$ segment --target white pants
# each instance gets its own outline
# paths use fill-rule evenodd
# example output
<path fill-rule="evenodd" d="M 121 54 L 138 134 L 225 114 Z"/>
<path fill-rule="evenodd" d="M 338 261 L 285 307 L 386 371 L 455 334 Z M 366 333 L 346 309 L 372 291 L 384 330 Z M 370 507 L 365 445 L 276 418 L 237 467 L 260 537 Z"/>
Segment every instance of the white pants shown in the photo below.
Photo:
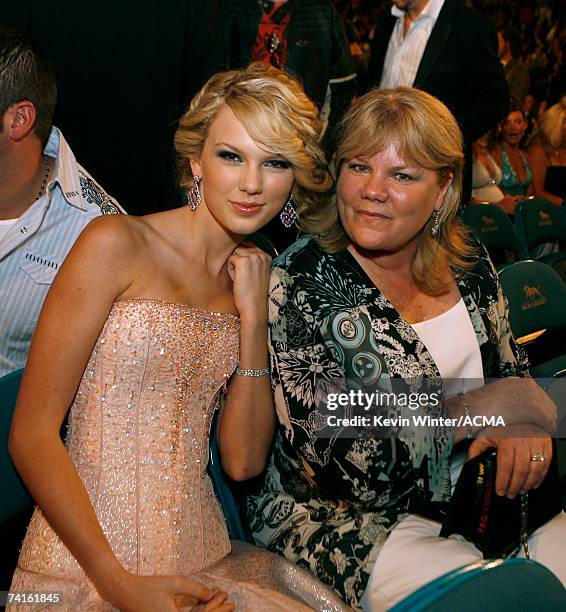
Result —
<path fill-rule="evenodd" d="M 391 607 L 419 588 L 450 571 L 460 567 L 483 559 L 482 553 L 471 543 L 456 534 L 449 538 L 439 537 L 440 524 L 416 515 L 409 515 L 394 528 L 379 553 L 369 579 L 368 585 L 361 601 L 364 611 L 380 612 Z M 566 514 L 562 512 L 532 534 L 529 540 L 530 557 L 548 568 L 566 585 Z"/>

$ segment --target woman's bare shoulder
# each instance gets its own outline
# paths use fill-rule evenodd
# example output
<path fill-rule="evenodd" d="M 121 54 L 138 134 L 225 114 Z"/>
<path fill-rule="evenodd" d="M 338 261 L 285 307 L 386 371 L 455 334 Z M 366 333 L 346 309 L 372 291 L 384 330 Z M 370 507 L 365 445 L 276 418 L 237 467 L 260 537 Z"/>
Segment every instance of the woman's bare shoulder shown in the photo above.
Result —
<path fill-rule="evenodd" d="M 151 258 L 154 252 L 159 252 L 159 245 L 166 237 L 166 228 L 172 223 L 173 211 L 166 211 L 142 216 L 120 215 L 110 215 L 96 218 L 88 224 L 77 242 L 76 248 L 96 253 L 102 259 L 111 259 L 122 263 L 131 262 L 141 262 Z"/>
<path fill-rule="evenodd" d="M 530 157 L 536 157 L 547 156 L 546 151 L 544 147 L 542 142 L 538 138 L 534 138 L 529 144 L 525 151 Z"/>
<path fill-rule="evenodd" d="M 123 215 L 111 215 L 94 218 L 85 228 L 69 253 L 59 274 L 57 284 L 66 290 L 70 287 L 86 285 L 91 288 L 96 286 L 98 293 L 108 292 L 111 299 L 114 299 L 132 285 L 134 281 L 146 272 L 153 258 L 151 252 L 155 242 L 147 236 L 153 232 L 146 218 Z"/>
<path fill-rule="evenodd" d="M 120 253 L 125 254 L 140 247 L 145 241 L 145 237 L 150 230 L 146 217 L 125 215 L 107 215 L 95 218 L 87 225 L 79 240 L 85 247 L 100 250 L 110 250 L 113 254 Z"/>

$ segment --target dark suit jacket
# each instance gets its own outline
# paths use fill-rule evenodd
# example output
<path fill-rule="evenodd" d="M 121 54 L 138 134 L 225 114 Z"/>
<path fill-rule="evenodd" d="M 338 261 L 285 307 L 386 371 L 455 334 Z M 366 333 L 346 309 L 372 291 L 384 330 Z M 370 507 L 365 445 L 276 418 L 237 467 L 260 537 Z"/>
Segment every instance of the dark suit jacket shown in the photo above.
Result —
<path fill-rule="evenodd" d="M 414 85 L 442 100 L 454 114 L 462 130 L 467 151 L 468 186 L 472 184 L 470 170 L 471 143 L 494 127 L 507 112 L 509 101 L 508 87 L 498 58 L 496 29 L 486 18 L 455 0 L 445 0 L 424 52 L 416 77 Z M 387 10 L 378 23 L 372 45 L 369 73 L 373 87 L 379 85 L 381 78 L 389 40 L 397 19 Z"/>
<path fill-rule="evenodd" d="M 286 33 L 287 43 L 287 63 L 285 69 L 299 77 L 307 94 L 321 108 L 324 102 L 327 86 L 330 79 L 339 79 L 355 73 L 355 70 L 342 20 L 330 0 L 289 0 L 288 7 L 290 18 Z M 251 60 L 259 23 L 262 15 L 262 10 L 257 0 L 224 0 L 225 34 L 227 57 L 227 65 L 231 68 L 239 68 L 248 64 Z"/>
<path fill-rule="evenodd" d="M 287 42 L 287 58 L 285 70 L 299 78 L 307 94 L 319 108 L 323 106 L 329 82 L 331 91 L 331 105 L 327 128 L 322 143 L 328 153 L 333 153 L 335 146 L 336 127 L 357 92 L 355 79 L 340 80 L 356 74 L 342 20 L 330 0 L 288 0 L 289 22 L 285 35 Z M 231 69 L 245 66 L 251 61 L 262 10 L 257 0 L 223 0 L 227 64 Z M 285 230 L 277 218 L 262 229 L 280 252 L 296 239 L 296 230 Z"/>
<path fill-rule="evenodd" d="M 530 77 L 528 69 L 520 60 L 513 58 L 504 66 L 504 72 L 509 88 L 511 97 L 516 99 L 521 105 L 524 105 L 525 99 L 529 91 L 530 83 Z"/>

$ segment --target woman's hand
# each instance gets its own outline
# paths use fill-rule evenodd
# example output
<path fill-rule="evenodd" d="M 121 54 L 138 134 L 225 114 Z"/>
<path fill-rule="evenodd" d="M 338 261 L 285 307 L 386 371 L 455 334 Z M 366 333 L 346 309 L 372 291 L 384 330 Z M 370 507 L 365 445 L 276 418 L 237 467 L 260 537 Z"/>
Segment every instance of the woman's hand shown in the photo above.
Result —
<path fill-rule="evenodd" d="M 508 377 L 494 382 L 467 393 L 466 397 L 470 406 L 470 413 L 472 417 L 477 415 L 503 417 L 506 426 L 517 424 L 533 424 L 543 429 L 549 434 L 554 433 L 557 425 L 557 408 L 555 403 L 541 387 L 531 378 Z"/>
<path fill-rule="evenodd" d="M 243 370 L 265 370 L 264 375 L 256 376 L 235 375 L 230 382 L 225 404 L 221 409 L 218 420 L 218 442 L 223 468 L 232 479 L 240 481 L 257 476 L 264 469 L 275 433 L 275 414 L 269 373 L 268 350 L 268 295 L 271 257 L 253 245 L 246 244 L 237 247 L 228 261 L 228 272 L 233 282 L 234 301 L 240 315 L 240 352 L 239 367 Z"/>
<path fill-rule="evenodd" d="M 228 273 L 233 283 L 233 289 L 234 301 L 242 322 L 267 322 L 268 291 L 271 262 L 271 257 L 259 248 L 249 243 L 244 243 L 237 247 L 228 260 Z"/>
<path fill-rule="evenodd" d="M 161 612 L 173 612 L 182 607 L 189 607 L 200 612 L 231 612 L 234 608 L 233 604 L 226 601 L 228 594 L 218 589 L 209 589 L 199 582 L 185 577 L 175 576 L 140 576 L 125 571 L 118 584 L 110 587 L 111 593 L 107 594 L 102 591 L 101 596 L 124 612 L 153 612 L 157 609 Z"/>
<path fill-rule="evenodd" d="M 497 464 L 496 491 L 498 495 L 512 499 L 519 493 L 523 494 L 533 488 L 537 488 L 543 481 L 549 468 L 552 457 L 552 446 L 551 439 L 542 428 L 532 425 L 523 425 L 505 426 L 505 432 L 502 436 L 502 429 L 497 427 L 484 429 L 472 443 L 468 451 L 468 459 L 473 458 L 490 448 L 497 448 Z M 544 461 L 533 461 L 532 457 L 539 454 L 544 457 Z"/>

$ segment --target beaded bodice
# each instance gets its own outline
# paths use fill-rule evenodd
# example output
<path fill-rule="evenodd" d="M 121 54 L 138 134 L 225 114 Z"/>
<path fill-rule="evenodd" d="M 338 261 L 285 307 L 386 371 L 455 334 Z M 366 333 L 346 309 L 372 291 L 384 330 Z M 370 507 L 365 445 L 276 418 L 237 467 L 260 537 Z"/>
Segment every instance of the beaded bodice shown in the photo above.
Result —
<path fill-rule="evenodd" d="M 67 443 L 69 453 L 85 486 L 106 536 L 119 560 L 128 570 L 141 574 L 192 574 L 216 562 L 229 552 L 230 546 L 223 517 L 207 473 L 209 431 L 218 393 L 237 364 L 239 347 L 239 319 L 233 315 L 203 311 L 185 305 L 144 299 L 115 302 L 90 358 L 71 410 Z M 20 567 L 53 575 L 84 576 L 79 566 L 48 525 L 40 511 L 36 510 L 20 557 Z M 36 552 L 26 556 L 26 549 Z"/>

